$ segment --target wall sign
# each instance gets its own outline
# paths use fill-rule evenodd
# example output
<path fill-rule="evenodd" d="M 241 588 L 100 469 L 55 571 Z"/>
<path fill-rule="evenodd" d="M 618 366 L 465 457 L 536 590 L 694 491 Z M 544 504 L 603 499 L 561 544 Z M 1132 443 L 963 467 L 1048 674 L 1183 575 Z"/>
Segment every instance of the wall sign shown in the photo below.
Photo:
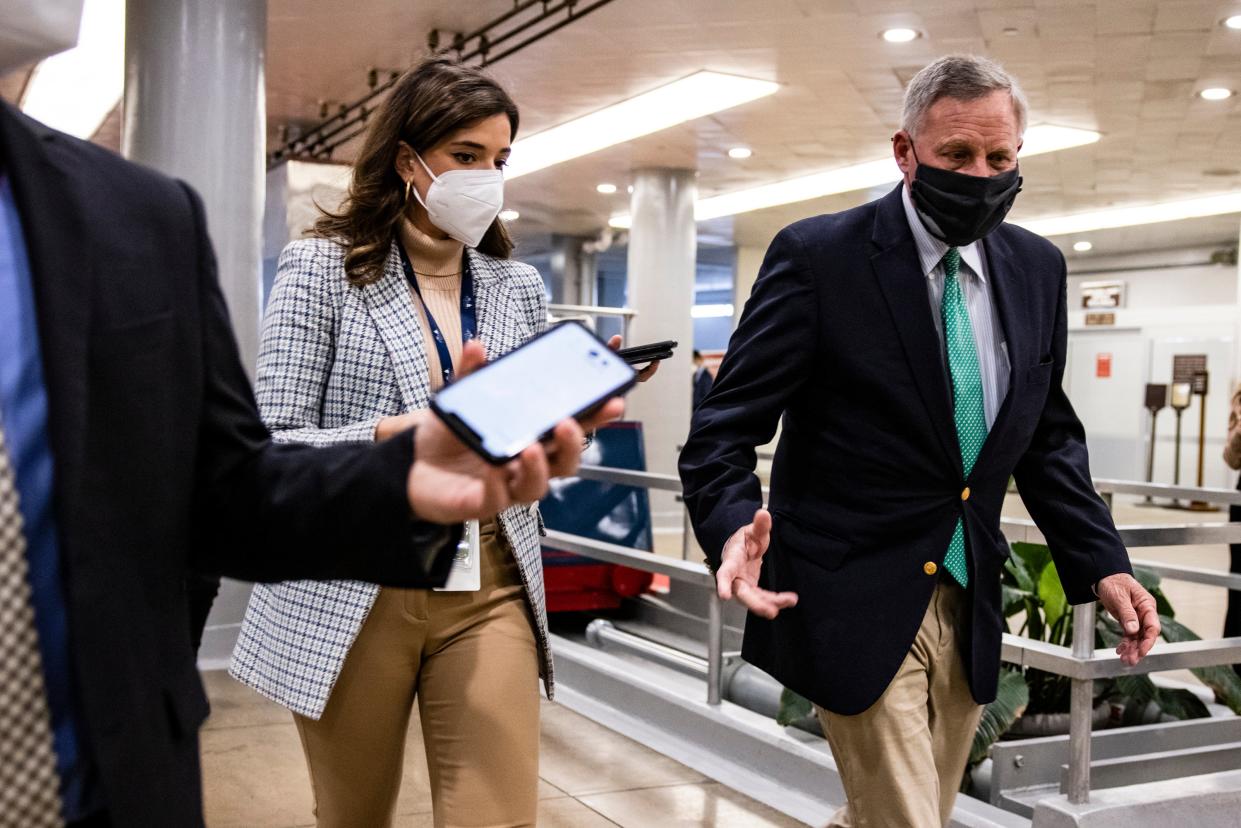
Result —
<path fill-rule="evenodd" d="M 1096 378 L 1110 378 L 1112 374 L 1112 359 L 1113 355 L 1110 353 L 1096 353 Z"/>
<path fill-rule="evenodd" d="M 1081 283 L 1082 307 L 1089 310 L 1123 307 L 1125 285 L 1124 281 L 1097 281 Z"/>

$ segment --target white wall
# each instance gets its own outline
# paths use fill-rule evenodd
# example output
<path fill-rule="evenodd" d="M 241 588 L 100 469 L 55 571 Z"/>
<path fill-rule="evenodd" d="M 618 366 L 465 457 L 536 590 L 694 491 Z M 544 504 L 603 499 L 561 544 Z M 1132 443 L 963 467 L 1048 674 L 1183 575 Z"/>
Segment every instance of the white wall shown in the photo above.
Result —
<path fill-rule="evenodd" d="M 1093 263 L 1097 269 L 1132 268 L 1110 273 L 1074 272 L 1069 283 L 1069 337 L 1069 364 L 1065 379 L 1066 389 L 1086 428 L 1094 476 L 1145 480 L 1150 417 L 1143 406 L 1146 383 L 1170 383 L 1174 354 L 1207 354 L 1211 388 L 1207 397 L 1203 485 L 1232 487 L 1237 478 L 1222 461 L 1221 452 L 1226 433 L 1230 395 L 1237 382 L 1236 346 L 1238 272 L 1235 265 L 1188 265 L 1208 260 L 1210 251 L 1193 250 Z M 1115 327 L 1086 327 L 1084 310 L 1079 309 L 1082 281 L 1119 280 L 1126 282 L 1125 306 L 1117 310 Z M 1180 476 L 1182 485 L 1196 485 L 1201 400 L 1195 398 L 1183 415 Z M 1155 482 L 1174 482 L 1175 414 L 1167 407 L 1156 420 Z M 1098 355 L 1112 354 L 1111 377 L 1097 377 Z"/>

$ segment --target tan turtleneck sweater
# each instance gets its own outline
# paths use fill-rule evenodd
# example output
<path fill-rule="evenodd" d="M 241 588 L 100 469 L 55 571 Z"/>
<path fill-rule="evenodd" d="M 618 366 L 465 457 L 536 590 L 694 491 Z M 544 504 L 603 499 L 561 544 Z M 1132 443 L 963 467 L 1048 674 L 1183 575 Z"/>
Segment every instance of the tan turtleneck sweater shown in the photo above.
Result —
<path fill-rule="evenodd" d="M 462 350 L 462 335 L 460 311 L 460 296 L 465 245 L 454 239 L 439 239 L 428 236 L 406 219 L 401 222 L 399 231 L 400 239 L 414 269 L 423 301 L 419 300 L 417 293 L 410 287 L 411 299 L 422 324 L 431 390 L 438 391 L 444 384 L 443 371 L 426 313 L 428 307 L 444 338 L 454 365 L 460 361 Z"/>

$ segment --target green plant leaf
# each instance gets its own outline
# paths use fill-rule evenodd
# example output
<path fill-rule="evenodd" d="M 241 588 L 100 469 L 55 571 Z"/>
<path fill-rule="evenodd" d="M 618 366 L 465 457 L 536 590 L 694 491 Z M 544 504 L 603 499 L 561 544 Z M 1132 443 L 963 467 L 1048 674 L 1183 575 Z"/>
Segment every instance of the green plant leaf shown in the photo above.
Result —
<path fill-rule="evenodd" d="M 1011 544 L 1014 556 L 1020 563 L 1020 567 L 1028 576 L 1029 584 L 1027 588 L 1031 591 L 1035 591 L 1038 580 L 1043 570 L 1051 559 L 1050 551 L 1046 545 L 1042 544 L 1020 543 Z"/>
<path fill-rule="evenodd" d="M 1025 599 L 1030 593 L 1007 585 L 1002 585 L 1003 616 L 1009 618 L 1025 609 Z"/>
<path fill-rule="evenodd" d="M 1005 583 L 1025 593 L 1033 593 L 1035 589 L 1035 583 L 1033 577 L 1026 568 L 1024 563 L 1015 558 L 1011 557 L 1006 559 L 1003 569 L 1006 576 L 1003 580 Z"/>
<path fill-rule="evenodd" d="M 1156 703 L 1164 713 L 1174 718 L 1182 720 L 1209 717 L 1210 713 L 1206 706 L 1197 695 L 1186 689 L 1176 689 L 1156 688 Z"/>
<path fill-rule="evenodd" d="M 1241 679 L 1231 665 L 1217 665 L 1212 667 L 1196 668 L 1190 670 L 1199 680 L 1212 689 L 1218 702 L 1227 706 L 1241 716 Z M 1170 642 L 1174 642 L 1200 640 L 1200 636 L 1182 624 L 1169 617 L 1161 615 L 1162 638 Z"/>
<path fill-rule="evenodd" d="M 777 716 L 777 723 L 781 726 L 788 726 L 794 722 L 813 714 L 813 707 L 811 702 L 788 688 L 784 688 L 781 693 L 779 710 Z"/>
<path fill-rule="evenodd" d="M 971 748 L 969 763 L 973 766 L 985 759 L 991 746 L 1003 735 L 1024 712 L 1029 702 L 1029 691 L 1024 677 L 1020 671 L 1005 669 L 1000 673 L 996 699 L 984 707 L 978 728 L 975 734 Z"/>
<path fill-rule="evenodd" d="M 1044 640 L 1044 634 L 1045 628 L 1041 605 L 1037 597 L 1030 595 L 1025 600 L 1025 605 L 1027 617 L 1027 633 L 1030 638 L 1041 641 Z"/>
<path fill-rule="evenodd" d="M 1068 605 L 1066 596 L 1053 563 L 1049 561 L 1045 566 L 1040 574 L 1038 585 L 1038 596 L 1042 603 L 1046 620 L 1049 625 L 1055 625 L 1058 620 L 1065 615 Z"/>

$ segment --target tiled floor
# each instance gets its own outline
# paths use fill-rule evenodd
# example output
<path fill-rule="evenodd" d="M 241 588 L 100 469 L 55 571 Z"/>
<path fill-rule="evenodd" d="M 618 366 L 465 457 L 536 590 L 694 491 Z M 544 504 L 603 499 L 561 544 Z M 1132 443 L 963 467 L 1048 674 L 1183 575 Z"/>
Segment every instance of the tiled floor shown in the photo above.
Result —
<path fill-rule="evenodd" d="M 563 707 L 545 702 L 542 711 L 539 828 L 576 828 L 702 826 L 767 828 L 800 824 Z M 206 817 L 209 828 L 279 828 L 313 825 L 312 798 L 296 730 L 287 711 L 231 680 L 223 671 L 203 674 L 214 712 L 201 733 Z M 416 715 L 409 732 L 405 774 L 396 823 L 401 828 L 431 828 L 429 784 Z"/>

